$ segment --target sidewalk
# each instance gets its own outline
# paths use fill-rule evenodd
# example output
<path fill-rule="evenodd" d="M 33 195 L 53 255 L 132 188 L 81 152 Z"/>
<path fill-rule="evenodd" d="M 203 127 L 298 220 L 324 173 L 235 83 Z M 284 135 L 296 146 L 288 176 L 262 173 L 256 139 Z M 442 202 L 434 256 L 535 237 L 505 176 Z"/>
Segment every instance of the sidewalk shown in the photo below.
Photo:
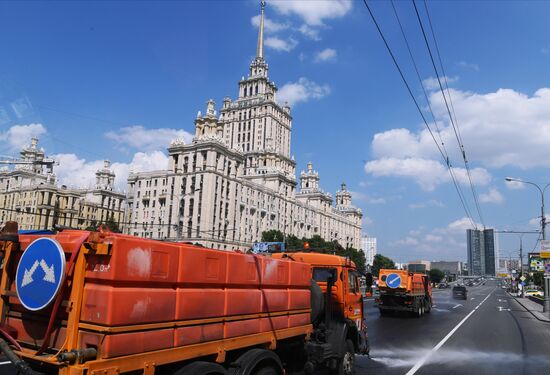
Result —
<path fill-rule="evenodd" d="M 533 315 L 537 319 L 544 322 L 550 323 L 550 319 L 547 314 L 543 314 L 543 306 L 527 298 L 522 298 L 516 295 L 516 293 L 509 293 L 516 301 Z"/>

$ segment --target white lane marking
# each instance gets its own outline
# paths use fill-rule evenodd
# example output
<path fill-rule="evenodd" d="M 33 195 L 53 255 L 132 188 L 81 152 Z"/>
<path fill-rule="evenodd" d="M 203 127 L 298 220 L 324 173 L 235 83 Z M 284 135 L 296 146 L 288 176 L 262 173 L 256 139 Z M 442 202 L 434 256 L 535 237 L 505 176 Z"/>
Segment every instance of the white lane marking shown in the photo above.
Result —
<path fill-rule="evenodd" d="M 6 361 L 4 362 L 0 362 L 0 365 L 4 365 L 12 363 L 10 361 Z"/>
<path fill-rule="evenodd" d="M 469 300 L 475 300 L 475 297 L 473 297 Z"/>
<path fill-rule="evenodd" d="M 497 307 L 500 312 L 505 311 L 511 311 L 511 309 L 509 308 L 507 308 L 499 306 Z"/>
<path fill-rule="evenodd" d="M 474 313 L 491 295 L 496 289 L 496 287 L 467 315 L 447 334 L 440 342 L 425 355 L 416 363 L 414 367 L 409 370 L 405 375 L 412 375 L 416 373 L 435 352 L 449 340 L 449 339 Z"/>
<path fill-rule="evenodd" d="M 452 308 L 454 309 L 458 307 L 463 306 L 462 304 L 458 304 L 453 307 Z"/>

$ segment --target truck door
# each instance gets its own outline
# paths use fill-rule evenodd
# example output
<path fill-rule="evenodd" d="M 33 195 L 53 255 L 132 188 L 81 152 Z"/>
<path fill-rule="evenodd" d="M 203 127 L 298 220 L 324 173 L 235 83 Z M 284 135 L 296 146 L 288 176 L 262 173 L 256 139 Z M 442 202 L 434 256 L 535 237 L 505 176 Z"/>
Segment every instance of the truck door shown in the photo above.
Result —
<path fill-rule="evenodd" d="M 359 279 L 359 274 L 353 270 L 347 269 L 346 273 L 344 293 L 345 293 L 345 302 L 344 311 L 345 317 L 354 322 L 360 331 L 363 327 L 363 298 L 360 290 Z"/>

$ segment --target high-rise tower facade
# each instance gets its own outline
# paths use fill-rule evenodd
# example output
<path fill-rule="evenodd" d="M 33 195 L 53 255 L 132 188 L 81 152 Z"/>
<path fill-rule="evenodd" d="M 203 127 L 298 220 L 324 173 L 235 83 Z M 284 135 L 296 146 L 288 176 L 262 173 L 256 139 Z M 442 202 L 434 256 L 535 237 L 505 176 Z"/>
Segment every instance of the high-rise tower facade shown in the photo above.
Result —
<path fill-rule="evenodd" d="M 181 140 L 174 140 L 168 148 L 169 163 L 168 170 L 131 174 L 128 180 L 128 221 L 134 223 L 126 228 L 128 233 L 153 238 L 199 242 L 207 246 L 224 249 L 245 249 L 260 240 L 263 231 L 274 229 L 301 237 L 320 236 L 327 240 L 336 240 L 344 246 L 360 248 L 362 212 L 351 204 L 351 195 L 344 184 L 336 196 L 338 201 L 335 206 L 332 196 L 321 189 L 318 174 L 310 163 L 300 176 L 300 191 L 296 190 L 296 164 L 291 152 L 292 117 L 290 107 L 277 101 L 277 86 L 268 77 L 269 68 L 264 55 L 264 3 L 262 3 L 256 54 L 250 65 L 248 74 L 239 81 L 237 99 L 225 98 L 218 115 L 215 102 L 211 99 L 207 102 L 205 115 L 199 111 L 195 120 L 195 135 L 191 144 L 186 144 Z"/>

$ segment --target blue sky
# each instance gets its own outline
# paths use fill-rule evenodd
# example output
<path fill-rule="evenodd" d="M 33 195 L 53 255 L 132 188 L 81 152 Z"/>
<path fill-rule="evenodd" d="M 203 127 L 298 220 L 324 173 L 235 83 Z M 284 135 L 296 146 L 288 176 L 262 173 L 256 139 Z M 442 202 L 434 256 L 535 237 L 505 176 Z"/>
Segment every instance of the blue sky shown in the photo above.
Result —
<path fill-rule="evenodd" d="M 0 2 L 0 41 L 3 53 L 0 62 L 0 106 L 8 112 L 0 113 L 0 155 L 14 155 L 31 135 L 39 135 L 41 147 L 61 161 L 56 174 L 68 185 L 86 185 L 104 157 L 112 160 L 121 188 L 129 170 L 159 169 L 165 161 L 164 148 L 173 137 L 189 138 L 196 114 L 211 97 L 220 105 L 224 96 L 236 97 L 238 80 L 245 75 L 255 51 L 257 28 L 253 18 L 259 13 L 258 1 L 87 2 Z M 469 224 L 433 142 L 426 135 L 425 127 L 361 1 L 267 1 L 266 59 L 270 67 L 270 77 L 279 86 L 279 98 L 292 101 L 293 126 L 292 145 L 300 172 L 311 159 L 325 189 L 333 194 L 344 180 L 354 193 L 354 202 L 365 212 L 364 231 L 378 238 L 379 251 L 401 262 L 411 259 L 466 259 L 465 230 Z M 550 29 L 550 2 L 428 1 L 428 5 L 474 181 L 479 194 L 485 225 L 503 230 L 536 230 L 541 201 L 535 188 L 504 184 L 506 175 L 542 183 L 550 182 Z M 439 91 L 433 88 L 433 72 L 411 1 L 400 1 L 395 4 L 430 95 L 430 100 L 455 167 L 463 168 Z M 423 109 L 428 106 L 413 70 L 390 2 L 372 1 L 373 10 Z M 505 234 L 499 239 L 503 255 L 515 254 L 520 237 Z M 475 221 L 480 223 L 467 185 L 462 185 Z M 525 249 L 534 249 L 536 236 L 524 235 Z M 464 171 L 456 170 L 460 180 L 466 182 Z M 423 2 L 417 3 L 425 22 Z"/>

